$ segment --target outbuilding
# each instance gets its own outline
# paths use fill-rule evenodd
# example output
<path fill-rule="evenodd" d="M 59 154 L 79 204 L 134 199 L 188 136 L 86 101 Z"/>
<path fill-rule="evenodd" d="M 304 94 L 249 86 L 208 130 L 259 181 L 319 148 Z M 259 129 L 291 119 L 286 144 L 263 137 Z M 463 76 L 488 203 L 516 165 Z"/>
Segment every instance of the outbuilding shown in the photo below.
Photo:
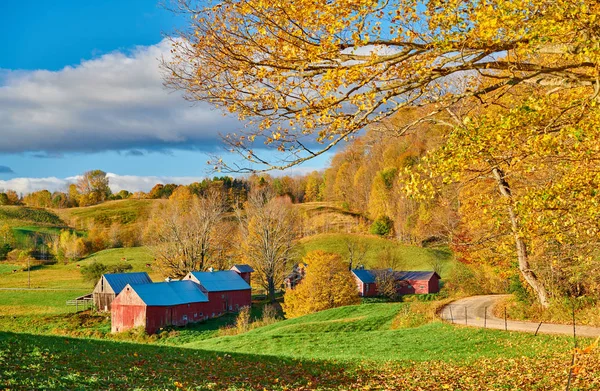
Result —
<path fill-rule="evenodd" d="M 196 283 L 188 280 L 134 285 L 127 284 L 113 302 L 111 311 L 112 319 L 111 332 L 121 332 L 136 327 L 144 327 L 147 333 L 151 334 L 166 326 L 182 326 L 207 319 L 209 310 L 209 300 Z"/>
<path fill-rule="evenodd" d="M 250 286 L 251 284 L 251 275 L 254 271 L 254 269 L 250 266 L 246 264 L 238 264 L 231 267 L 230 270 L 234 271 L 240 275 Z"/>
<path fill-rule="evenodd" d="M 146 272 L 136 272 L 134 273 L 121 273 L 105 274 L 101 276 L 92 293 L 95 308 L 99 311 L 110 311 L 112 302 L 115 298 L 123 289 L 128 284 L 134 285 L 145 284 L 151 284 L 152 281 Z"/>
<path fill-rule="evenodd" d="M 236 312 L 242 307 L 251 305 L 251 286 L 236 272 L 232 270 L 226 271 L 190 272 L 183 280 L 189 280 L 199 284 L 201 290 L 207 295 L 210 305 L 209 317 L 214 317 L 227 312 Z"/>
<path fill-rule="evenodd" d="M 397 290 L 398 294 L 420 294 L 437 293 L 440 289 L 439 282 L 441 278 L 435 271 L 402 271 L 380 270 L 374 270 L 354 269 L 352 272 L 356 280 L 359 296 L 368 297 L 380 295 L 377 288 L 377 277 L 378 273 L 392 273 L 397 283 Z"/>

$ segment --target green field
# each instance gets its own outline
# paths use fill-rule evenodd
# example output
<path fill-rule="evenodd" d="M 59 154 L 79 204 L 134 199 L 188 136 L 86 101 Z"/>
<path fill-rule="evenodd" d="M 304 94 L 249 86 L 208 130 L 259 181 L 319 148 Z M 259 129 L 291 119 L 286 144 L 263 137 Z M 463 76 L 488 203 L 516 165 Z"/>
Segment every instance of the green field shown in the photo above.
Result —
<path fill-rule="evenodd" d="M 158 281 L 162 280 L 161 274 L 157 271 L 147 267 L 146 264 L 152 263 L 153 257 L 147 248 L 143 247 L 129 248 L 109 249 L 93 254 L 86 258 L 76 262 L 70 262 L 66 264 L 43 265 L 32 267 L 31 276 L 31 288 L 85 289 L 91 290 L 94 287 L 88 282 L 83 281 L 80 270 L 80 268 L 95 261 L 109 265 L 123 262 L 131 264 L 134 268 L 130 271 L 147 271 L 153 279 Z M 26 271 L 21 271 L 13 274 L 11 267 L 0 269 L 0 288 L 23 288 L 28 286 L 28 280 L 29 276 Z M 3 294 L 0 290 L 0 302 Z M 1 261 L 0 265 L 4 265 Z"/>
<path fill-rule="evenodd" d="M 7 223 L 11 227 L 23 225 L 64 227 L 66 226 L 65 222 L 55 213 L 49 210 L 40 208 L 33 208 L 21 206 L 0 206 L 0 221 L 2 224 Z"/>
<path fill-rule="evenodd" d="M 564 389 L 570 364 L 571 338 L 474 329 L 435 322 L 416 328 L 390 330 L 392 320 L 406 304 L 369 304 L 331 310 L 291 320 L 284 321 L 236 336 L 211 338 L 187 344 L 185 348 L 44 335 L 16 334 L 0 330 L 0 388 L 17 389 L 52 389 L 251 390 L 502 390 L 547 390 Z M 593 354 L 579 355 L 577 363 L 583 368 L 573 380 L 571 390 L 597 390 L 600 385 L 600 358 L 596 350 Z"/>
<path fill-rule="evenodd" d="M 425 248 L 414 246 L 403 245 L 377 236 L 369 235 L 345 234 L 321 234 L 301 239 L 298 244 L 298 252 L 301 257 L 309 251 L 318 250 L 323 250 L 329 252 L 334 252 L 346 257 L 348 253 L 347 246 L 344 240 L 350 238 L 362 244 L 367 246 L 368 248 L 363 264 L 368 268 L 376 267 L 378 263 L 378 259 L 381 255 L 382 250 L 389 247 L 399 261 L 400 269 L 411 270 L 432 270 L 432 264 L 439 260 L 442 270 L 442 277 L 451 270 L 453 263 L 453 258 L 449 250 L 445 248 Z"/>

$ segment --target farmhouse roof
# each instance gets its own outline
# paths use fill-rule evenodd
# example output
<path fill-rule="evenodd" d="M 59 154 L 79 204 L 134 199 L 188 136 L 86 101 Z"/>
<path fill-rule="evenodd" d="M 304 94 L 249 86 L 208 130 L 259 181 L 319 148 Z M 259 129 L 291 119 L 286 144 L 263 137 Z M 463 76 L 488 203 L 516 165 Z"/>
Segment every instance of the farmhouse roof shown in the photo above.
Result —
<path fill-rule="evenodd" d="M 436 272 L 432 271 L 393 271 L 394 274 L 397 280 L 403 281 L 404 280 L 418 280 L 420 281 L 425 280 L 429 280 L 435 275 L 438 279 L 442 279 Z M 364 283 L 375 283 L 377 274 L 385 271 L 383 270 L 374 270 L 354 269 L 352 271 L 359 280 Z"/>
<path fill-rule="evenodd" d="M 245 280 L 241 278 L 239 274 L 231 270 L 227 271 L 201 272 L 191 272 L 190 274 L 195 277 L 204 288 L 209 292 L 211 292 L 245 290 L 250 290 L 251 288 L 249 284 Z"/>
<path fill-rule="evenodd" d="M 131 289 L 139 296 L 146 305 L 151 306 L 170 306 L 177 305 L 200 302 L 209 302 L 207 296 L 202 292 L 197 284 L 188 280 L 186 281 L 177 281 L 135 285 L 130 285 Z"/>
<path fill-rule="evenodd" d="M 124 273 L 104 274 L 105 281 L 110 285 L 116 296 L 120 293 L 127 284 L 138 284 L 151 284 L 152 282 L 149 276 L 146 272 L 136 272 L 134 273 Z"/>
<path fill-rule="evenodd" d="M 233 270 L 236 271 L 240 273 L 250 273 L 254 272 L 254 269 L 250 266 L 246 264 L 236 264 L 238 265 L 233 265 L 231 269 L 229 270 Z"/>

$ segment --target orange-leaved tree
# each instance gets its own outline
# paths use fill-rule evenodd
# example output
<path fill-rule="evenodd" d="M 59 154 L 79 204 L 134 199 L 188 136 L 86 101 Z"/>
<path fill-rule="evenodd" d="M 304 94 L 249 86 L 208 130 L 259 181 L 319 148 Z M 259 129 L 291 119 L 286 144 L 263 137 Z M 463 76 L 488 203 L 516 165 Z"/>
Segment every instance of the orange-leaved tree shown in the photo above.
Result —
<path fill-rule="evenodd" d="M 360 301 L 355 280 L 341 256 L 337 254 L 317 250 L 308 253 L 302 260 L 307 264 L 306 275 L 300 284 L 285 292 L 283 309 L 287 318 L 292 318 L 332 308 L 348 305 L 358 304 Z"/>

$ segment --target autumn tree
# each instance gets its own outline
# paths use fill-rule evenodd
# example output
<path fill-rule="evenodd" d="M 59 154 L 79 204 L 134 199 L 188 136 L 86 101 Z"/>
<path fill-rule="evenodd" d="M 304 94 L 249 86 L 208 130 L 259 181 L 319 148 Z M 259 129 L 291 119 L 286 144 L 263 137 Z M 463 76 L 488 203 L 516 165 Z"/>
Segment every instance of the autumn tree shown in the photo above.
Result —
<path fill-rule="evenodd" d="M 6 259 L 7 254 L 15 247 L 16 241 L 12 228 L 7 224 L 3 224 L 5 225 L 0 226 L 0 260 Z"/>
<path fill-rule="evenodd" d="M 220 264 L 217 242 L 222 233 L 218 231 L 226 210 L 224 196 L 221 192 L 211 192 L 202 197 L 194 196 L 187 187 L 181 186 L 175 190 L 166 204 L 158 205 L 146 229 L 146 239 L 155 257 L 155 264 L 165 276 L 182 277 L 192 271 L 203 271 L 212 266 L 219 268 Z"/>
<path fill-rule="evenodd" d="M 243 256 L 254 269 L 256 279 L 266 290 L 271 301 L 275 302 L 275 290 L 282 286 L 288 264 L 292 256 L 293 246 L 293 241 L 296 237 L 296 217 L 289 197 L 276 197 L 274 191 L 268 186 L 255 187 L 251 190 L 243 211 L 237 210 L 242 240 L 241 248 Z"/>
<path fill-rule="evenodd" d="M 104 171 L 100 170 L 91 170 L 84 173 L 77 181 L 77 189 L 81 195 L 80 196 L 80 204 L 89 205 L 93 205 L 107 200 L 112 193 L 109 184 L 109 179 Z"/>
<path fill-rule="evenodd" d="M 600 34 L 596 27 L 600 6 L 596 1 L 546 0 L 533 2 L 520 0 L 466 1 L 451 3 L 439 0 L 424 2 L 408 0 L 352 0 L 321 2 L 309 0 L 287 0 L 276 2 L 260 0 L 226 0 L 213 3 L 189 0 L 179 0 L 179 9 L 190 16 L 190 27 L 173 40 L 174 55 L 164 62 L 166 82 L 170 87 L 183 90 L 189 99 L 207 101 L 256 124 L 249 133 L 230 134 L 230 147 L 257 165 L 285 167 L 314 157 L 329 150 L 336 144 L 371 124 L 381 122 L 405 106 L 435 104 L 437 113 L 467 97 L 491 100 L 520 84 L 534 84 L 550 90 L 583 87 L 589 99 L 597 88 Z M 286 153 L 279 164 L 259 156 L 252 143 L 260 140 Z M 323 145 L 315 148 L 308 144 L 310 133 Z M 479 83 L 484 78 L 490 83 Z"/>
<path fill-rule="evenodd" d="M 348 267 L 343 261 L 340 255 L 317 250 L 310 252 L 303 258 L 303 262 L 307 264 L 306 274 L 302 281 L 293 289 L 287 290 L 284 297 L 283 309 L 287 318 L 292 318 L 328 309 L 349 305 L 358 304 L 360 301 L 355 280 Z"/>

